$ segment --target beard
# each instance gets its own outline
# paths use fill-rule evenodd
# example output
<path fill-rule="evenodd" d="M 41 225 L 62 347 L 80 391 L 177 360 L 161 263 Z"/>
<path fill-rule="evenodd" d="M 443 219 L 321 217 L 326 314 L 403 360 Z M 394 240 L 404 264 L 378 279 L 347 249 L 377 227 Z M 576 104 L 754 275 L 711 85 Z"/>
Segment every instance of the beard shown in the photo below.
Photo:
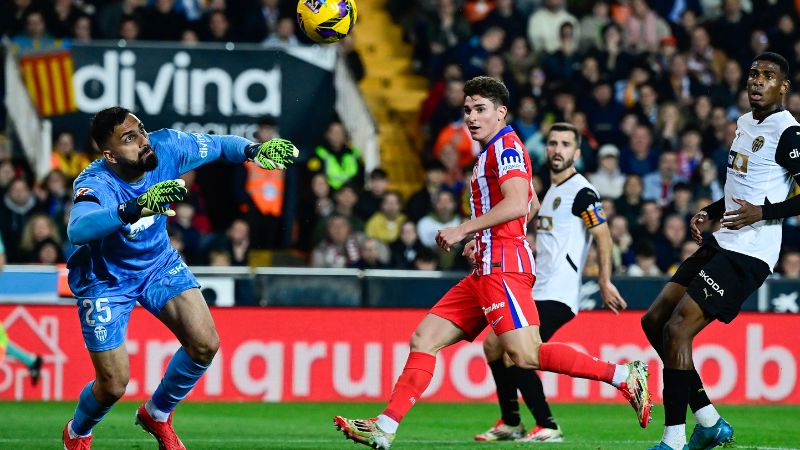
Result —
<path fill-rule="evenodd" d="M 118 159 L 118 163 L 125 171 L 134 172 L 148 172 L 154 170 L 158 165 L 158 159 L 156 154 L 149 145 L 142 149 L 139 156 L 136 160 L 130 160 Z M 152 151 L 149 155 L 145 155 L 148 151 Z"/>
<path fill-rule="evenodd" d="M 560 173 L 568 169 L 574 165 L 574 159 L 563 159 L 559 161 L 563 164 L 559 167 L 555 167 L 553 160 L 550 160 L 549 163 L 551 171 L 555 173 Z"/>

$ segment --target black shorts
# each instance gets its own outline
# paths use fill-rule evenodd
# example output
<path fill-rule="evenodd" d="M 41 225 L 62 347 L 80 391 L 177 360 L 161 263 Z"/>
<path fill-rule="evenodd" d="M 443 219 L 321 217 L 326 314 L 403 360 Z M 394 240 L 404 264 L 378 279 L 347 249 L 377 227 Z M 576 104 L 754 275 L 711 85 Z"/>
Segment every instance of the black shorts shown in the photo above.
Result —
<path fill-rule="evenodd" d="M 559 301 L 545 300 L 535 300 L 540 322 L 540 335 L 543 342 L 547 342 L 553 335 L 560 328 L 575 317 L 569 306 Z"/>
<path fill-rule="evenodd" d="M 762 285 L 771 272 L 769 266 L 762 260 L 740 253 L 722 249 L 712 236 L 707 242 L 681 264 L 670 281 L 687 287 L 687 293 L 707 314 L 724 323 L 729 323 L 738 315 L 745 300 Z"/>

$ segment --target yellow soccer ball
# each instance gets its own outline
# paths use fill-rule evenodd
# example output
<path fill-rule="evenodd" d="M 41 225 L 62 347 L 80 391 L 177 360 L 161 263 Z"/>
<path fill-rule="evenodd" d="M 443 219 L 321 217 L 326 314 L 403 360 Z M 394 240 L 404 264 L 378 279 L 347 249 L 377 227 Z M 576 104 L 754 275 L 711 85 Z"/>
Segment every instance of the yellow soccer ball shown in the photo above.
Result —
<path fill-rule="evenodd" d="M 354 0 L 299 0 L 297 6 L 297 17 L 300 27 L 311 40 L 318 43 L 332 43 L 341 40 L 349 34 L 357 20 L 357 8 Z"/>

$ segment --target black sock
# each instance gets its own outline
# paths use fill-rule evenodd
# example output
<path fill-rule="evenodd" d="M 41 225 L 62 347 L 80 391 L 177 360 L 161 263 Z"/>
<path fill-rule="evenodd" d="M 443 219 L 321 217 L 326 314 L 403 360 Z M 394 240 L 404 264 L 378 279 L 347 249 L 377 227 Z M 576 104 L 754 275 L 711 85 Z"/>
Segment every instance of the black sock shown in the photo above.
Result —
<path fill-rule="evenodd" d="M 665 368 L 663 371 L 664 384 L 663 397 L 665 413 L 665 426 L 686 424 L 686 411 L 688 406 L 690 394 L 690 382 L 692 375 L 692 370 L 685 370 Z"/>
<path fill-rule="evenodd" d="M 542 383 L 536 370 L 528 369 L 523 369 L 516 366 L 509 368 L 513 374 L 513 378 L 526 404 L 531 411 L 536 421 L 537 425 L 547 428 L 556 429 L 557 425 L 552 416 L 551 411 L 545 397 Z"/>
<path fill-rule="evenodd" d="M 519 425 L 520 421 L 517 387 L 511 373 L 510 368 L 506 367 L 502 358 L 499 360 L 488 363 L 490 368 L 496 385 L 498 401 L 501 410 L 502 418 L 505 424 L 511 426 L 515 426 Z"/>
<path fill-rule="evenodd" d="M 693 413 L 706 406 L 712 404 L 706 393 L 701 379 L 696 369 L 691 371 L 690 378 L 690 391 L 689 404 Z"/>

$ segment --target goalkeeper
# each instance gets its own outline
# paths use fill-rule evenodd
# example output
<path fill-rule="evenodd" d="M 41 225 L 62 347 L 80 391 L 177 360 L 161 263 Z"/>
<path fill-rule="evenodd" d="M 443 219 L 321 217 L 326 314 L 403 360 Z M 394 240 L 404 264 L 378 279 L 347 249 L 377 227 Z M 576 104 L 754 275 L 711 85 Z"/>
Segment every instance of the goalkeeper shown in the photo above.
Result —
<path fill-rule="evenodd" d="M 140 120 L 127 109 L 114 107 L 98 112 L 92 120 L 90 135 L 104 155 L 80 174 L 74 184 L 74 204 L 68 224 L 68 238 L 80 248 L 68 260 L 70 287 L 76 298 L 83 337 L 97 376 L 83 388 L 74 416 L 67 422 L 62 435 L 65 450 L 91 448 L 92 429 L 124 393 L 129 377 L 129 359 L 124 342 L 129 314 L 137 301 L 174 333 L 182 345 L 172 358 L 160 383 L 150 399 L 138 408 L 135 421 L 157 439 L 163 450 L 185 449 L 172 426 L 172 410 L 192 389 L 211 363 L 219 346 L 219 336 L 195 278 L 170 244 L 165 225 L 167 216 L 175 215 L 168 205 L 184 198 L 187 190 L 179 175 L 220 158 L 236 163 L 250 161 L 265 169 L 285 169 L 298 155 L 297 149 L 288 141 L 277 139 L 258 145 L 240 137 L 191 134 L 165 128 L 148 135 Z"/>

